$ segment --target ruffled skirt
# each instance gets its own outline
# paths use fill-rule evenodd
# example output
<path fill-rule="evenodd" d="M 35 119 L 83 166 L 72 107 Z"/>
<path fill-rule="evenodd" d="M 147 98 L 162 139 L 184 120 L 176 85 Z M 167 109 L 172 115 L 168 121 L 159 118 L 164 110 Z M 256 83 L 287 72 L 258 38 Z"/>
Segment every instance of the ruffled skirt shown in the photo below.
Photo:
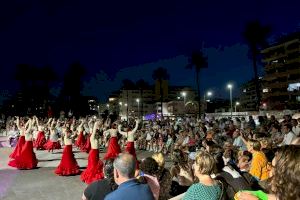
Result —
<path fill-rule="evenodd" d="M 89 184 L 97 180 L 100 180 L 104 178 L 103 167 L 103 163 L 99 158 L 99 150 L 97 149 L 92 149 L 89 153 L 88 161 L 88 165 L 81 175 L 81 180 L 86 183 Z"/>
<path fill-rule="evenodd" d="M 136 153 L 134 145 L 134 142 L 127 142 L 125 150 L 126 152 L 132 155 L 136 158 Z"/>
<path fill-rule="evenodd" d="M 64 148 L 61 161 L 55 171 L 56 174 L 62 176 L 67 176 L 80 174 L 79 166 L 78 165 L 73 153 L 72 149 L 72 145 L 66 145 Z"/>
<path fill-rule="evenodd" d="M 34 143 L 34 147 L 38 150 L 43 150 L 45 149 L 44 146 L 46 144 L 46 140 L 45 133 L 43 131 L 39 131 L 41 132 L 38 132 L 37 138 Z"/>
<path fill-rule="evenodd" d="M 15 158 L 15 160 L 10 161 L 8 164 L 9 166 L 18 168 L 19 169 L 33 169 L 37 167 L 38 161 L 36 158 L 36 156 L 33 150 L 33 142 L 31 141 L 26 141 L 19 156 Z"/>
<path fill-rule="evenodd" d="M 59 141 L 54 142 L 50 140 L 48 140 L 46 144 L 44 146 L 45 149 L 49 151 L 52 150 L 57 149 L 61 149 L 61 146 Z"/>
<path fill-rule="evenodd" d="M 83 151 L 84 149 L 84 148 L 86 141 L 84 136 L 82 132 L 79 133 L 81 134 L 79 134 L 77 139 L 75 143 L 75 144 L 79 149 Z"/>
<path fill-rule="evenodd" d="M 22 150 L 22 148 L 25 143 L 25 136 L 20 136 L 17 143 L 16 147 L 15 147 L 13 152 L 8 156 L 13 159 L 14 159 L 19 156 Z"/>
<path fill-rule="evenodd" d="M 117 137 L 111 137 L 109 141 L 109 143 L 107 151 L 104 157 L 105 160 L 111 159 L 112 158 L 113 159 L 118 156 L 118 155 L 121 151 L 120 146 L 119 146 Z"/>

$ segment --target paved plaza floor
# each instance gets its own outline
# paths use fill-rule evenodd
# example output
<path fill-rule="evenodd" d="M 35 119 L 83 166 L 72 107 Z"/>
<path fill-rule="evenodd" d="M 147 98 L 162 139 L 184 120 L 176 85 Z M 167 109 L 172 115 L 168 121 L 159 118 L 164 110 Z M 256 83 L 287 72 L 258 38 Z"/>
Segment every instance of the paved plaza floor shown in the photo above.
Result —
<path fill-rule="evenodd" d="M 50 153 L 46 151 L 35 151 L 39 161 L 38 165 L 38 169 L 30 170 L 18 170 L 8 166 L 9 156 L 13 149 L 8 147 L 2 147 L 0 150 L 0 199 L 3 200 L 76 200 L 81 199 L 82 194 L 86 186 L 86 184 L 80 181 L 80 175 L 67 177 L 58 176 L 54 174 L 54 170 L 59 163 L 62 155 L 62 150 L 58 150 L 54 153 Z M 79 151 L 73 148 L 74 153 L 78 163 L 82 170 L 87 166 L 87 162 L 88 154 Z M 139 159 L 149 156 L 153 153 L 138 150 L 137 155 Z M 99 157 L 103 158 L 104 152 L 102 152 Z"/>

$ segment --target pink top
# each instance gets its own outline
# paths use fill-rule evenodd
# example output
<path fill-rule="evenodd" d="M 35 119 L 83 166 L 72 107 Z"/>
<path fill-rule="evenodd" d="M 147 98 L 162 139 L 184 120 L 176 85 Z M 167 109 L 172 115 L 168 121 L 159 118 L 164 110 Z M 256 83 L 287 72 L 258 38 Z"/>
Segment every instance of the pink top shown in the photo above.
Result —
<path fill-rule="evenodd" d="M 153 194 L 155 200 L 158 200 L 159 199 L 159 195 L 160 187 L 159 183 L 156 177 L 145 174 L 144 173 L 144 177 L 146 178 L 147 183 L 149 186 Z"/>

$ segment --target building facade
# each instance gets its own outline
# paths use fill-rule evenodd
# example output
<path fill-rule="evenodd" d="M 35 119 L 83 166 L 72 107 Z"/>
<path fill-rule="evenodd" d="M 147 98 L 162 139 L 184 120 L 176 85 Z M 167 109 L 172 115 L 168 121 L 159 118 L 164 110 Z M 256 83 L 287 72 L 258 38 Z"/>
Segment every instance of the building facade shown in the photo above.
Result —
<path fill-rule="evenodd" d="M 276 43 L 267 48 L 263 49 L 261 52 L 263 56 L 263 60 L 265 73 L 264 81 L 262 90 L 263 92 L 262 104 L 265 108 L 269 110 L 298 109 L 300 104 L 300 32 L 297 32 L 282 38 Z"/>

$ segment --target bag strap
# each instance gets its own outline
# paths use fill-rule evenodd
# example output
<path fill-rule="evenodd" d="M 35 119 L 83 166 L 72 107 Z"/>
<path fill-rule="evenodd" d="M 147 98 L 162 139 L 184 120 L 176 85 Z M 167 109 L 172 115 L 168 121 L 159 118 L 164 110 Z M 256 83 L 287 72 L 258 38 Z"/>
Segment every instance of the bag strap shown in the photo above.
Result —
<path fill-rule="evenodd" d="M 219 184 L 221 187 L 221 194 L 219 200 L 222 200 L 224 196 L 224 189 L 225 191 L 224 184 L 219 180 L 218 179 Z"/>

